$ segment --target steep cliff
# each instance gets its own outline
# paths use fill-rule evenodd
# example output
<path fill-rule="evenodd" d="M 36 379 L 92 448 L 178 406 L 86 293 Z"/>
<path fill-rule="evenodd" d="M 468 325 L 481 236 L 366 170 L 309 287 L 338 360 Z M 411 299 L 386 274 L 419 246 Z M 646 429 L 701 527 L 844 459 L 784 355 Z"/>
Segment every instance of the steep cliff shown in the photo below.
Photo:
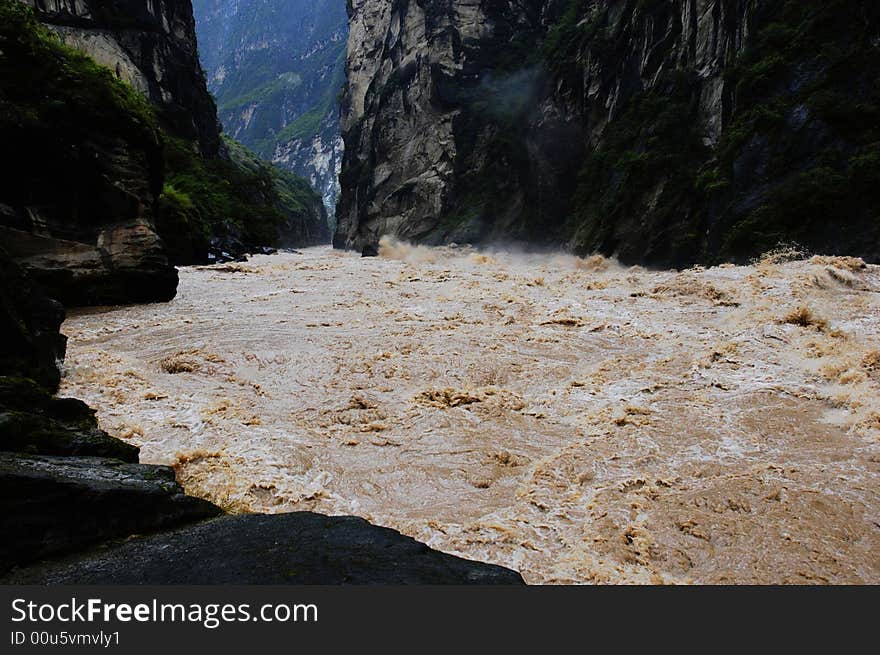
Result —
<path fill-rule="evenodd" d="M 327 240 L 326 215 L 314 206 L 312 193 L 304 189 L 289 203 L 290 190 L 265 181 L 281 179 L 266 166 L 241 165 L 242 157 L 231 157 L 223 139 L 215 102 L 208 89 L 200 62 L 192 3 L 188 0 L 127 0 L 112 2 L 104 0 L 24 0 L 36 9 L 39 19 L 57 33 L 68 46 L 85 53 L 151 100 L 165 138 L 165 181 L 156 224 L 173 264 L 205 262 L 225 255 L 237 257 L 263 246 L 293 245 L 302 247 Z M 290 234 L 308 235 L 302 240 L 292 241 Z"/>
<path fill-rule="evenodd" d="M 169 300 L 175 295 L 177 271 L 171 266 L 155 227 L 156 201 L 162 187 L 162 148 L 159 127 L 148 101 L 90 59 L 66 47 L 44 29 L 22 5 L 4 0 L 0 5 L 0 136 L 7 166 L 0 180 L 0 231 L 6 251 L 50 291 L 50 296 L 67 304 L 102 304 Z"/>
<path fill-rule="evenodd" d="M 617 254 L 623 261 L 676 266 L 750 257 L 789 241 L 816 251 L 880 257 L 878 114 L 880 110 L 880 6 L 864 0 L 766 2 L 761 0 L 546 0 L 418 3 L 407 0 L 350 1 L 351 24 L 342 123 L 346 147 L 335 246 L 353 248 L 373 247 L 383 233 L 421 242 L 508 240 L 571 247 L 575 252 Z"/>
<path fill-rule="evenodd" d="M 221 144 L 215 104 L 207 89 L 204 75 L 199 60 L 192 6 L 189 0 L 30 0 L 21 0 L 36 10 L 41 21 L 52 28 L 67 45 L 88 55 L 146 96 L 159 108 L 161 120 L 179 137 L 198 141 L 202 154 L 208 157 L 216 156 Z"/>
<path fill-rule="evenodd" d="M 306 246 L 329 239 L 326 215 L 317 196 L 304 184 L 290 182 L 268 165 L 232 156 L 220 135 L 214 102 L 207 90 L 198 60 L 190 2 L 22 2 L 2 0 L 0 32 L 0 132 L 8 161 L 14 163 L 0 181 L 0 227 L 8 253 L 46 287 L 51 296 L 69 305 L 168 301 L 176 292 L 177 274 L 172 265 L 205 262 L 279 245 Z"/>
<path fill-rule="evenodd" d="M 218 101 L 220 118 L 228 134 L 261 156 L 309 180 L 322 196 L 329 210 L 335 211 L 342 154 L 342 143 L 339 124 L 338 97 L 344 82 L 345 45 L 348 30 L 344 0 L 252 0 L 248 2 L 216 0 L 193 0 L 201 57 L 208 76 L 208 84 Z"/>

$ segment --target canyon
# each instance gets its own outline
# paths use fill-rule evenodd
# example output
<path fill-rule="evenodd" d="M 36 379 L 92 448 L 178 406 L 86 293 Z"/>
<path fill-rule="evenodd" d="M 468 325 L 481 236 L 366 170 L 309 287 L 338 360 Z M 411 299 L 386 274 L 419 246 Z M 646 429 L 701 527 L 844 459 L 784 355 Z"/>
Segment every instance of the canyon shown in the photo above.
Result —
<path fill-rule="evenodd" d="M 341 107 L 345 147 L 335 246 L 372 252 L 384 234 L 423 244 L 504 242 L 618 256 L 624 263 L 674 267 L 729 261 L 744 263 L 782 243 L 796 243 L 821 254 L 855 254 L 875 263 L 880 255 L 877 211 L 878 75 L 880 71 L 880 8 L 873 2 L 768 2 L 761 0 L 527 0 L 523 2 L 430 2 L 351 0 L 346 89 Z"/>
<path fill-rule="evenodd" d="M 217 2 L 180 0 L 0 0 L 0 137 L 14 166 L 0 180 L 0 501 L 3 507 L 0 579 L 14 584 L 152 583 L 877 584 L 880 399 L 880 197 L 880 8 L 865 0 L 568 0 L 480 1 L 347 0 L 345 23 L 339 3 Z"/>
<path fill-rule="evenodd" d="M 118 583 L 134 571 L 132 554 L 121 555 L 122 569 L 112 570 L 112 557 L 122 549 L 138 546 L 144 568 L 135 575 L 137 583 L 295 583 L 520 584 L 517 573 L 439 553 L 396 532 L 353 519 L 335 519 L 302 512 L 240 521 L 223 516 L 219 506 L 185 494 L 172 468 L 142 463 L 139 449 L 100 430 L 94 410 L 79 400 L 57 396 L 68 339 L 60 333 L 66 307 L 166 301 L 175 296 L 179 277 L 174 264 L 241 258 L 245 253 L 327 241 L 327 213 L 307 182 L 262 161 L 239 144 L 222 137 L 199 63 L 190 2 L 0 2 L 0 133 L 11 165 L 0 186 L 0 501 L 4 539 L 0 549 L 0 577 L 4 582 L 59 583 L 54 567 L 73 560 L 73 573 L 64 582 Z M 157 567 L 157 555 L 170 547 L 154 540 L 170 539 L 202 567 L 184 565 L 184 553 Z M 219 539 L 250 554 L 234 563 L 215 547 Z M 291 575 L 296 568 L 306 571 L 306 577 Z"/>
<path fill-rule="evenodd" d="M 209 88 L 218 100 L 219 116 L 226 131 L 262 157 L 303 177 L 321 194 L 328 213 L 333 216 L 338 196 L 343 145 L 340 132 L 338 98 L 344 83 L 345 48 L 348 31 L 345 0 L 257 0 L 229 2 L 218 0 L 195 0 L 193 4 L 202 63 L 206 71 Z"/>

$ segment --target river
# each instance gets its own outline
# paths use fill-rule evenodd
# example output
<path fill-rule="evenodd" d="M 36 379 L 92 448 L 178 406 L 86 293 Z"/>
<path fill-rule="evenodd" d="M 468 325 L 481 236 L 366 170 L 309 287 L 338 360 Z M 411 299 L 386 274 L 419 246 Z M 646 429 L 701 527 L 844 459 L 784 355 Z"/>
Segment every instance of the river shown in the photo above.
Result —
<path fill-rule="evenodd" d="M 180 294 L 171 304 L 73 311 L 63 327 L 70 341 L 62 392 L 92 404 L 105 431 L 141 447 L 142 462 L 173 465 L 186 490 L 236 512 L 314 511 L 357 515 L 399 530 L 441 550 L 518 569 L 529 583 L 880 583 L 880 270 L 851 259 L 768 257 L 752 265 L 660 272 L 622 266 L 610 259 L 413 247 L 385 242 L 381 257 L 367 259 L 323 247 L 254 258 L 245 263 L 181 269 Z"/>

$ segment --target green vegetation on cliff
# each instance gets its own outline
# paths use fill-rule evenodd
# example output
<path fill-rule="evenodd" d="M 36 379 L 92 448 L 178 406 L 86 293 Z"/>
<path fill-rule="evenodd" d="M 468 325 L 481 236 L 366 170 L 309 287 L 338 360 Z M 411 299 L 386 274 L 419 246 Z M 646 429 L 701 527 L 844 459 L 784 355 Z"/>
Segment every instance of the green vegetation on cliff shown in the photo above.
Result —
<path fill-rule="evenodd" d="M 732 109 L 717 144 L 704 145 L 700 117 L 700 81 L 681 69 L 666 74 L 649 88 L 626 96 L 596 145 L 586 155 L 574 200 L 570 226 L 576 251 L 618 252 L 624 260 L 680 265 L 701 261 L 742 261 L 783 244 L 795 243 L 816 251 L 878 253 L 880 241 L 880 55 L 875 43 L 879 9 L 874 3 L 839 0 L 788 0 L 780 5 L 756 10 L 748 47 L 724 75 Z M 562 76 L 585 51 L 600 61 L 621 61 L 627 44 L 624 28 L 644 14 L 669 11 L 669 2 L 627 3 L 632 13 L 614 26 L 607 26 L 605 12 L 598 11 L 585 20 L 581 0 L 574 0 L 544 45 L 551 64 Z"/>
<path fill-rule="evenodd" d="M 210 251 L 224 251 L 236 256 L 259 246 L 305 246 L 330 240 L 321 198 L 304 181 L 264 163 L 237 144 L 227 143 L 228 156 L 204 158 L 195 142 L 182 137 L 161 119 L 162 113 L 133 88 L 87 56 L 63 44 L 52 30 L 42 25 L 28 6 L 13 0 L 0 0 L 0 136 L 7 153 L 16 157 L 16 164 L 0 183 L 0 201 L 24 217 L 28 206 L 50 207 L 60 229 L 87 228 L 101 221 L 107 223 L 137 215 L 130 206 L 140 204 L 142 217 L 153 220 L 174 264 L 207 261 Z M 29 232 L 30 227 L 17 218 L 12 226 Z"/>
<path fill-rule="evenodd" d="M 541 51 L 548 66 L 558 72 L 562 65 L 578 55 L 580 48 L 587 44 L 594 50 L 599 50 L 606 35 L 605 30 L 608 24 L 608 9 L 598 4 L 591 5 L 585 0 L 570 0 L 559 20 L 551 28 L 543 42 Z"/>
<path fill-rule="evenodd" d="M 0 228 L 3 244 L 12 259 L 21 264 L 56 299 L 67 304 L 110 304 L 120 302 L 153 302 L 170 300 L 176 292 L 178 274 L 165 256 L 161 241 L 153 228 L 155 200 L 162 186 L 162 147 L 159 123 L 150 102 L 85 55 L 63 45 L 54 33 L 39 22 L 31 9 L 19 1 L 1 0 L 0 5 L 0 140 L 6 165 L 0 180 Z"/>
<path fill-rule="evenodd" d="M 789 0 L 769 16 L 728 76 L 735 85 L 739 109 L 721 140 L 717 161 L 706 173 L 712 184 L 708 190 L 713 200 L 728 203 L 721 220 L 725 225 L 720 254 L 727 258 L 739 258 L 789 240 L 815 247 L 825 243 L 836 244 L 839 250 L 856 251 L 864 243 L 880 243 L 880 55 L 876 43 L 880 8 L 877 4 L 836 0 Z M 749 203 L 749 190 L 756 174 L 745 167 L 757 158 L 761 177 L 779 182 L 759 202 Z M 747 212 L 737 212 L 733 207 L 746 201 Z M 848 234 L 839 234 L 840 223 L 849 223 Z"/>
<path fill-rule="evenodd" d="M 160 200 L 160 233 L 173 233 L 187 237 L 167 244 L 174 260 L 181 261 L 198 259 L 197 253 L 207 250 L 212 239 L 220 239 L 219 249 L 235 251 L 239 244 L 261 244 L 267 246 L 303 246 L 329 241 L 329 231 L 320 198 L 304 180 L 264 162 L 241 145 L 229 139 L 224 140 L 230 158 L 203 159 L 190 142 L 166 134 L 165 157 L 166 172 L 165 185 Z"/>
<path fill-rule="evenodd" d="M 0 0 L 0 114 L 0 134 L 6 153 L 31 154 L 41 160 L 44 166 L 59 166 L 75 155 L 70 149 L 82 138 L 104 139 L 118 137 L 139 147 L 155 147 L 159 140 L 157 119 L 151 104 L 130 86 L 116 79 L 110 71 L 79 52 L 62 44 L 56 35 L 38 21 L 29 7 L 15 0 Z M 4 178 L 3 201 L 10 202 L 8 195 L 24 192 L 28 186 L 15 182 L 19 172 L 25 173 L 32 162 L 16 161 Z"/>
<path fill-rule="evenodd" d="M 683 73 L 672 73 L 651 91 L 637 95 L 628 102 L 607 129 L 599 146 L 588 151 L 578 178 L 578 186 L 574 197 L 571 228 L 579 252 L 619 252 L 624 259 L 637 258 L 650 262 L 684 259 L 693 261 L 699 257 L 701 229 L 701 214 L 687 210 L 694 200 L 695 183 L 701 164 L 709 155 L 709 149 L 704 145 L 693 117 L 696 112 L 697 95 L 694 80 Z M 628 230 L 621 239 L 621 228 Z"/>
<path fill-rule="evenodd" d="M 95 63 L 92 59 L 61 43 L 57 36 L 38 21 L 29 7 L 14 0 L 0 0 L 0 73 L 4 81 L 0 96 L 0 112 L 4 122 L 18 119 L 22 125 L 53 125 L 58 121 L 78 129 L 119 129 L 137 135 L 157 127 L 155 113 L 148 101 L 130 86 L 117 80 L 111 71 Z"/>

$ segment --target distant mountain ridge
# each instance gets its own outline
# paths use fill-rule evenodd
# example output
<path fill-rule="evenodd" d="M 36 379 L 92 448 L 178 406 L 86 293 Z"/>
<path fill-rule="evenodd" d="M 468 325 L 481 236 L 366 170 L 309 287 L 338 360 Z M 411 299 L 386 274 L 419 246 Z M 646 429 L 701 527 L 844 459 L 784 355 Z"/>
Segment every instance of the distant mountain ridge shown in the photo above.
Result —
<path fill-rule="evenodd" d="M 248 2 L 216 0 L 193 0 L 199 48 L 209 87 L 217 99 L 219 117 L 227 133 L 263 157 L 306 178 L 323 197 L 325 205 L 332 214 L 339 191 L 338 180 L 343 150 L 339 124 L 338 98 L 345 81 L 345 53 L 348 25 L 345 0 L 252 0 Z"/>

